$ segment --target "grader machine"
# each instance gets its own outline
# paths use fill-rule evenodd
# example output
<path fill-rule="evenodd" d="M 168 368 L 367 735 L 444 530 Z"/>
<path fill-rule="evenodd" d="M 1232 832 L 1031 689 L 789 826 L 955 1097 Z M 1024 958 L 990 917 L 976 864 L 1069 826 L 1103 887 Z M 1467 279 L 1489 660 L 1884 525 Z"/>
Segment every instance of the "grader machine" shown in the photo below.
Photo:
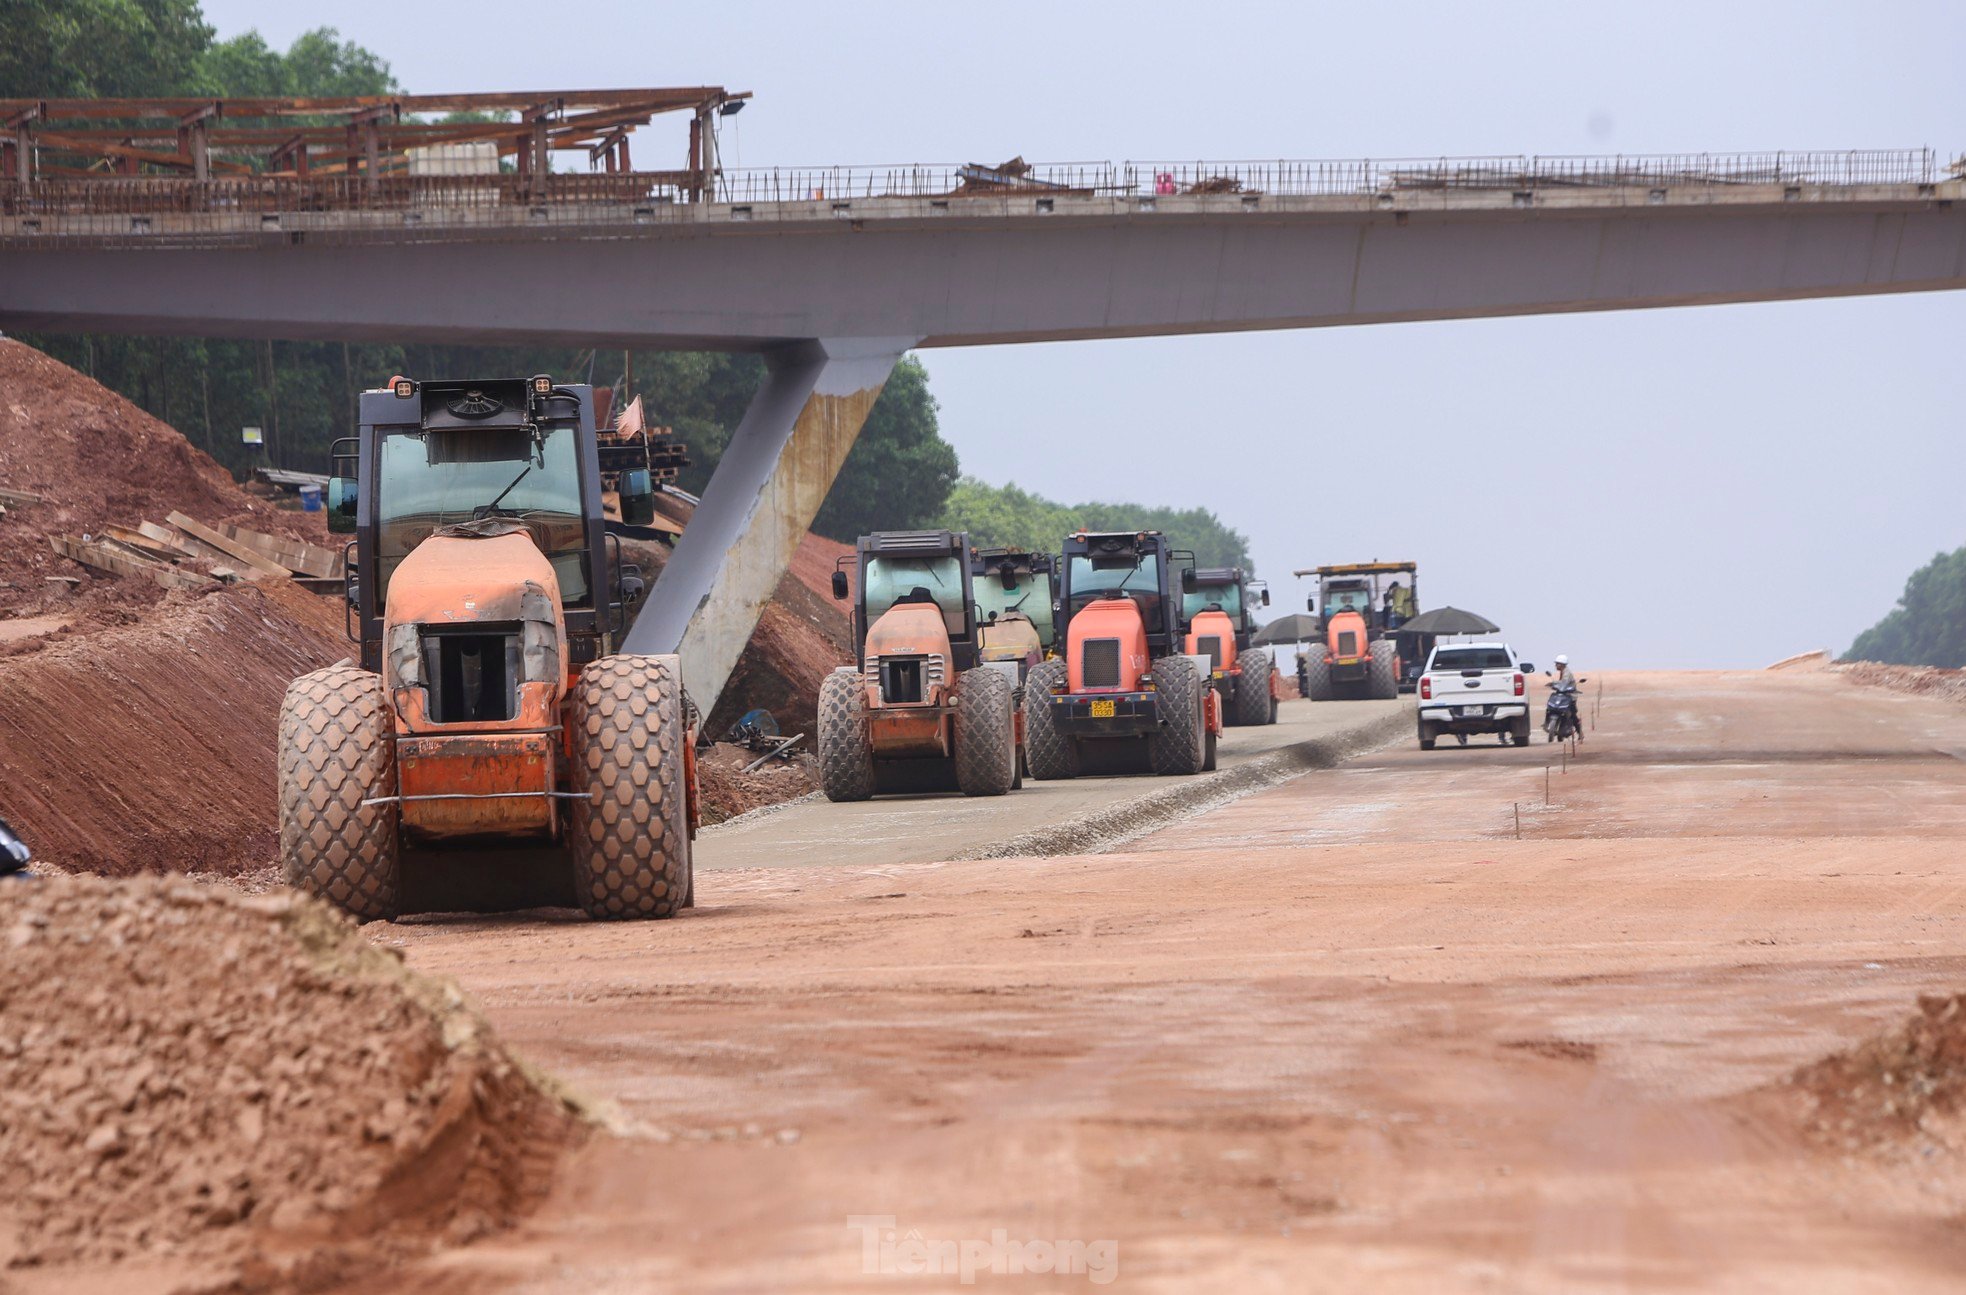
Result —
<path fill-rule="evenodd" d="M 1182 557 L 1192 567 L 1194 555 L 1171 549 L 1162 532 L 1079 532 L 1064 540 L 1059 604 L 1065 646 L 1062 659 L 1047 660 L 1029 671 L 1023 703 L 1028 763 L 1033 778 L 1054 779 L 1077 777 L 1093 759 L 1165 775 L 1190 775 L 1215 768 L 1217 739 L 1223 727 L 1221 697 L 1209 684 L 1214 664 L 1207 657 L 1187 654 L 1182 634 L 1181 595 L 1175 572 Z"/>
<path fill-rule="evenodd" d="M 860 537 L 851 559 L 859 571 L 852 618 L 856 664 L 835 670 L 822 681 L 819 700 L 819 754 L 823 791 L 834 802 L 864 800 L 879 792 L 958 790 L 969 796 L 999 796 L 1021 785 L 1021 742 L 1014 696 L 1021 670 L 1016 661 L 982 662 L 968 536 L 950 531 L 880 532 Z M 836 599 L 850 596 L 846 570 L 835 568 L 832 585 Z"/>
<path fill-rule="evenodd" d="M 1197 658 L 1206 657 L 1211 664 L 1210 683 L 1219 693 L 1226 723 L 1242 726 L 1258 726 L 1276 723 L 1282 688 L 1270 647 L 1253 647 L 1255 625 L 1253 601 L 1267 607 L 1270 597 L 1264 582 L 1250 578 L 1242 568 L 1190 568 L 1182 573 L 1182 616 L 1186 631 L 1186 651 Z"/>
<path fill-rule="evenodd" d="M 594 918 L 666 918 L 690 904 L 697 809 L 692 732 L 676 657 L 621 655 L 614 648 L 644 584 L 605 531 L 591 388 L 538 376 L 527 379 L 420 382 L 400 377 L 360 398 L 359 436 L 336 443 L 329 492 L 330 529 L 352 533 L 346 612 L 360 662 L 311 672 L 289 686 L 280 717 L 279 783 L 282 861 L 287 881 L 366 921 L 418 910 L 576 904 Z M 648 480 L 624 475 L 622 512 L 635 515 Z"/>

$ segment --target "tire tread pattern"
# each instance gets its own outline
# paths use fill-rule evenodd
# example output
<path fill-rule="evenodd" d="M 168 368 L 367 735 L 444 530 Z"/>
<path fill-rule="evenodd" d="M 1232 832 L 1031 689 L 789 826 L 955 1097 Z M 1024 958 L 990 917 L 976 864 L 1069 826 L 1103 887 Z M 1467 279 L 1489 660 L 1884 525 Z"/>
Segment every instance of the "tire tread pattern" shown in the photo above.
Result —
<path fill-rule="evenodd" d="M 1275 710 L 1271 693 L 1271 680 L 1275 669 L 1273 653 L 1267 648 L 1253 648 L 1237 654 L 1241 673 L 1237 676 L 1233 699 L 1232 722 L 1239 726 L 1260 726 L 1275 722 Z"/>
<path fill-rule="evenodd" d="M 399 805 L 363 805 L 362 800 L 398 794 L 392 715 L 381 676 L 352 666 L 336 666 L 302 675 L 288 687 L 280 715 L 278 780 L 282 871 L 287 885 L 329 902 L 362 922 L 395 918 L 401 895 Z"/>
<path fill-rule="evenodd" d="M 1398 697 L 1397 659 L 1397 647 L 1391 640 L 1381 639 L 1371 643 L 1368 691 L 1369 698 L 1381 700 L 1392 700 Z"/>
<path fill-rule="evenodd" d="M 1199 691 L 1203 685 L 1193 662 L 1184 656 L 1169 655 L 1153 662 L 1155 687 L 1161 701 L 1163 723 L 1148 739 L 1148 758 L 1153 773 L 1164 776 L 1185 776 L 1200 772 L 1205 761 L 1204 736 Z"/>
<path fill-rule="evenodd" d="M 586 796 L 565 803 L 570 806 L 568 836 L 577 902 L 590 917 L 598 919 L 671 918 L 693 893 L 693 875 L 684 764 L 684 707 L 680 679 L 663 658 L 623 654 L 601 658 L 584 667 L 576 684 L 571 714 L 573 753 L 571 789 Z"/>
<path fill-rule="evenodd" d="M 957 680 L 957 706 L 953 741 L 956 780 L 960 791 L 967 796 L 996 796 L 1008 793 L 1016 779 L 1015 719 L 1011 685 L 1003 673 L 989 667 L 978 667 L 961 673 Z"/>
<path fill-rule="evenodd" d="M 833 671 L 822 680 L 818 711 L 820 772 L 823 792 L 831 802 L 865 801 L 875 793 L 874 766 L 865 685 L 858 671 Z"/>
<path fill-rule="evenodd" d="M 1067 675 L 1066 662 L 1052 659 L 1033 666 L 1026 679 L 1024 697 L 1026 759 L 1029 773 L 1037 781 L 1076 778 L 1080 772 L 1079 754 L 1074 740 L 1058 730 L 1054 722 L 1050 705 L 1053 690 L 1063 685 Z"/>

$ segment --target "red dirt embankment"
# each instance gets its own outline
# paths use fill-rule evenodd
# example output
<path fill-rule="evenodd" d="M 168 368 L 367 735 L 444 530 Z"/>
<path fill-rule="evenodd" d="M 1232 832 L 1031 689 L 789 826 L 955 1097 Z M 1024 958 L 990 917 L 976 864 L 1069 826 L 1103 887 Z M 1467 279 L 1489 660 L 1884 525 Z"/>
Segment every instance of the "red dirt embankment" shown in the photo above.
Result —
<path fill-rule="evenodd" d="M 742 715 L 755 708 L 770 711 L 786 736 L 800 732 L 815 734 L 819 687 L 825 675 L 852 657 L 850 618 L 845 605 L 831 598 L 830 581 L 836 558 L 851 551 L 851 546 L 808 533 L 760 618 L 759 623 L 705 726 L 705 733 L 721 740 Z M 652 583 L 668 551 L 656 545 L 636 545 L 634 554 Z"/>
<path fill-rule="evenodd" d="M 41 858 L 63 867 L 117 875 L 187 870 L 232 875 L 271 865 L 278 848 L 274 781 L 277 715 L 287 684 L 297 675 L 329 664 L 354 650 L 343 636 L 338 605 L 282 581 L 219 588 L 203 596 L 175 593 L 140 624 L 46 639 L 41 651 L 0 659 L 0 792 L 5 814 Z"/>
<path fill-rule="evenodd" d="M 94 591 L 106 584 L 114 590 L 109 607 L 142 607 L 161 596 L 146 582 L 121 582 L 56 555 L 47 544 L 50 535 L 98 534 L 107 523 L 134 527 L 146 519 L 161 522 L 173 508 L 208 523 L 224 520 L 290 533 L 313 534 L 323 530 L 319 517 L 277 510 L 246 492 L 214 461 L 172 428 L 88 377 L 18 341 L 0 338 L 0 487 L 45 496 L 47 503 L 11 505 L 0 519 L 0 613 L 17 616 L 48 610 L 80 613 L 83 620 L 128 621 L 127 614 L 97 618 Z M 52 576 L 80 577 L 79 605 L 47 580 Z"/>
<path fill-rule="evenodd" d="M 560 1155 L 586 1136 L 569 1100 L 548 1091 L 503 1050 L 454 987 L 419 978 L 324 905 L 292 894 L 254 898 L 181 880 L 113 883 L 87 877 L 8 883 L 0 907 L 8 953 L 0 963 L 6 1029 L 0 1033 L 0 1158 L 8 1182 L 0 1197 L 0 1264 L 62 1283 L 59 1270 L 97 1269 L 85 1286 L 212 1289 L 230 1275 L 244 1288 L 299 1289 L 374 1272 L 384 1262 L 511 1225 L 546 1193 Z M 138 1261 L 153 1271 L 141 1282 L 118 1283 L 99 1265 Z"/>

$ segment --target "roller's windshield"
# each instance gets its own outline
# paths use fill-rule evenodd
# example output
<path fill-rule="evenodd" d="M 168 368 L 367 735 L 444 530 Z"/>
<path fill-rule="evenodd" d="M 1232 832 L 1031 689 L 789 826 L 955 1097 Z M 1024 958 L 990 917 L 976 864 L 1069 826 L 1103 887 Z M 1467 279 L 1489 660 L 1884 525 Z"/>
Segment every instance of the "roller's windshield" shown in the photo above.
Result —
<path fill-rule="evenodd" d="M 1118 559 L 1102 555 L 1096 563 L 1089 555 L 1072 555 L 1069 560 L 1069 588 L 1074 611 L 1092 601 L 1100 598 L 1141 597 L 1145 602 L 1144 612 L 1150 619 L 1159 614 L 1159 556 L 1150 552 Z"/>
<path fill-rule="evenodd" d="M 871 625 L 897 602 L 930 600 L 936 604 L 952 637 L 961 637 L 964 632 L 964 608 L 963 567 L 961 559 L 952 554 L 934 557 L 916 557 L 887 555 L 868 557 L 864 571 L 867 625 Z"/>
<path fill-rule="evenodd" d="M 525 522 L 554 567 L 566 605 L 582 605 L 588 598 L 577 432 L 572 424 L 543 425 L 537 440 L 529 430 L 481 429 L 399 432 L 381 438 L 377 496 L 379 573 L 385 599 L 388 579 L 403 557 L 439 528 L 485 516 L 513 517 Z"/>
<path fill-rule="evenodd" d="M 1242 609 L 1241 585 L 1231 584 L 1204 586 L 1192 592 L 1183 592 L 1183 623 L 1189 623 L 1198 614 L 1213 605 L 1219 605 L 1220 610 L 1227 614 L 1233 622 L 1240 624 Z"/>
<path fill-rule="evenodd" d="M 975 577 L 974 588 L 979 622 L 987 622 L 993 612 L 1000 616 L 1012 612 L 1021 613 L 1030 619 L 1042 642 L 1050 643 L 1052 635 L 1052 596 L 1050 575 L 1043 573 L 1017 574 L 1015 589 L 1005 589 L 1003 575 L 992 570 Z"/>

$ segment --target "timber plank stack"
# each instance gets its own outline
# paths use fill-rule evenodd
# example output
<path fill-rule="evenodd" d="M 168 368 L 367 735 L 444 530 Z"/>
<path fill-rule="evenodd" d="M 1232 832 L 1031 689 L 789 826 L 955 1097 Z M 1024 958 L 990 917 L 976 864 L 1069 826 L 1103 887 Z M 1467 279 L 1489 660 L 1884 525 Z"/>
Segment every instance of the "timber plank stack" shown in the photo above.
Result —
<path fill-rule="evenodd" d="M 94 570 L 115 576 L 147 579 L 167 589 L 200 589 L 242 580 L 293 579 L 315 593 L 332 593 L 341 590 L 345 570 L 342 552 L 289 537 L 262 533 L 232 524 L 208 525 L 175 510 L 167 515 L 165 523 L 143 520 L 133 527 L 109 524 L 97 535 L 49 536 L 53 551 Z"/>

